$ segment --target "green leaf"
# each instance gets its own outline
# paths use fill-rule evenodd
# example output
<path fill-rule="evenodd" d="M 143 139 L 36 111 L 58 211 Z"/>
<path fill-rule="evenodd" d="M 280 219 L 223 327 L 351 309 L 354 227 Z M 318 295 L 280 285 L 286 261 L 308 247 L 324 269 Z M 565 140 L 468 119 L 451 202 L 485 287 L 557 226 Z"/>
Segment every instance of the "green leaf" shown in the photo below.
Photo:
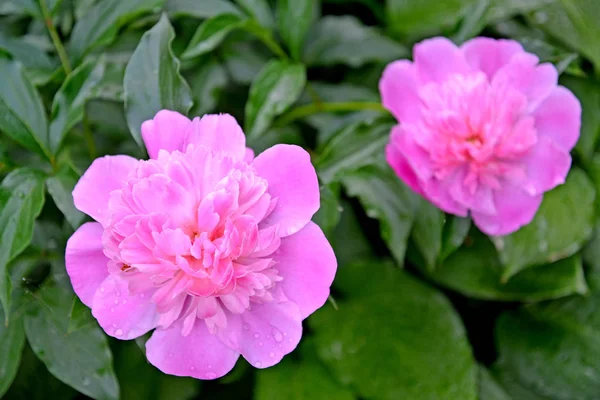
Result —
<path fill-rule="evenodd" d="M 306 72 L 303 65 L 274 60 L 266 64 L 254 80 L 250 88 L 249 97 L 245 109 L 245 131 L 248 136 L 256 138 L 264 134 L 270 126 L 274 118 L 288 109 L 300 96 L 306 82 Z"/>
<path fill-rule="evenodd" d="M 600 17 L 600 10 L 595 0 L 561 0 L 548 5 L 534 14 L 533 22 L 538 24 L 542 29 L 552 36 L 558 41 L 563 43 L 573 49 L 582 53 L 592 61 L 598 71 L 600 68 L 600 44 L 597 39 L 600 35 L 600 27 L 597 22 Z"/>
<path fill-rule="evenodd" d="M 411 236 L 415 244 L 425 261 L 426 265 L 429 269 L 434 269 L 442 247 L 442 235 L 444 226 L 445 216 L 443 212 L 429 202 L 423 199 L 419 199 L 420 204 L 415 212 L 415 219 L 412 231 Z"/>
<path fill-rule="evenodd" d="M 320 207 L 316 214 L 313 217 L 313 221 L 322 229 L 326 236 L 330 237 L 338 224 L 341 217 L 340 194 L 340 190 L 339 185 L 333 184 L 328 185 L 322 185 L 320 189 Z"/>
<path fill-rule="evenodd" d="M 356 389 L 361 398 L 388 400 L 407 399 L 432 400 L 476 400 L 476 368 L 465 332 L 460 319 L 447 299 L 439 292 L 415 279 L 405 272 L 384 263 L 374 261 L 344 266 L 338 270 L 335 287 L 343 295 L 338 301 L 338 311 L 327 305 L 310 317 L 309 324 L 314 332 L 318 355 L 340 383 Z"/>
<path fill-rule="evenodd" d="M 414 221 L 419 199 L 413 192 L 398 179 L 388 166 L 368 165 L 353 171 L 343 174 L 341 181 L 349 195 L 358 198 L 365 209 L 368 216 L 379 220 L 381 234 L 388 247 L 399 265 L 403 265 L 408 240 Z"/>
<path fill-rule="evenodd" d="M 50 148 L 53 154 L 57 153 L 64 138 L 69 131 L 84 118 L 85 104 L 94 94 L 97 88 L 104 76 L 105 68 L 105 63 L 103 58 L 96 60 L 90 59 L 72 72 L 65 80 L 53 99 L 49 136 Z"/>
<path fill-rule="evenodd" d="M 332 138 L 324 145 L 323 149 L 315 162 L 320 179 L 326 183 L 332 182 L 334 180 L 345 171 L 363 166 L 371 163 L 383 154 L 385 146 L 389 140 L 389 134 L 393 124 L 381 119 L 371 121 L 361 121 L 349 124 L 333 134 Z"/>
<path fill-rule="evenodd" d="M 104 0 L 97 3 L 89 9 L 81 19 L 78 19 L 71 34 L 71 40 L 69 48 L 71 58 L 76 65 L 87 52 L 94 48 L 109 44 L 115 39 L 120 28 L 140 15 L 151 12 L 155 12 L 163 6 L 165 0 Z"/>
<path fill-rule="evenodd" d="M 276 14 L 279 31 L 281 37 L 286 44 L 291 55 L 294 60 L 300 60 L 305 39 L 310 28 L 319 13 L 320 0 L 277 0 L 277 10 Z"/>
<path fill-rule="evenodd" d="M 313 28 L 307 41 L 303 59 L 309 66 L 326 66 L 342 64 L 356 68 L 368 63 L 377 62 L 385 63 L 408 55 L 408 51 L 405 47 L 380 33 L 374 28 L 365 26 L 356 18 L 352 16 L 325 16 Z M 356 43 L 360 43 L 360 50 L 357 51 Z"/>
<path fill-rule="evenodd" d="M 198 28 L 194 34 L 186 49 L 181 56 L 182 59 L 190 59 L 209 52 L 214 49 L 225 40 L 226 36 L 232 31 L 243 26 L 246 21 L 241 17 L 234 14 L 221 14 L 204 21 Z"/>
<path fill-rule="evenodd" d="M 269 29 L 273 28 L 274 22 L 273 14 L 267 0 L 235 0 L 236 3 L 242 8 L 251 16 L 262 26 Z"/>
<path fill-rule="evenodd" d="M 58 65 L 58 64 L 43 51 L 39 47 L 32 44 L 20 37 L 11 37 L 0 32 L 0 49 L 7 52 L 16 60 L 21 62 L 27 74 L 34 85 L 41 85 L 46 83 L 51 77 Z"/>
<path fill-rule="evenodd" d="M 32 238 L 35 220 L 41 211 L 44 201 L 44 177 L 40 172 L 23 168 L 15 170 L 5 177 L 0 187 L 0 303 L 5 311 L 5 322 L 9 321 L 10 300 L 11 286 L 7 272 L 7 264 L 22 252 L 28 245 Z"/>
<path fill-rule="evenodd" d="M 19 62 L 8 60 L 0 55 L 0 74 L 7 83 L 0 92 L 0 130 L 13 139 L 30 150 L 35 151 L 43 155 L 48 155 L 48 132 L 46 115 L 42 101 L 39 94 L 24 72 L 22 66 Z"/>
<path fill-rule="evenodd" d="M 515 400 L 506 393 L 504 389 L 495 379 L 485 367 L 481 366 L 479 368 L 479 400 Z"/>
<path fill-rule="evenodd" d="M 250 85 L 254 79 L 271 59 L 271 55 L 258 46 L 253 45 L 253 41 L 229 41 L 225 42 L 220 52 L 224 61 L 224 65 L 233 81 L 245 85 Z"/>
<path fill-rule="evenodd" d="M 147 362 L 143 352 L 138 346 L 135 341 L 123 341 L 115 353 L 115 367 L 117 375 L 119 379 L 121 390 L 121 398 L 129 400 L 185 400 L 197 398 L 201 381 L 193 378 L 173 376 L 165 374 Z"/>
<path fill-rule="evenodd" d="M 211 18 L 223 14 L 235 14 L 240 16 L 244 15 L 236 6 L 229 1 L 225 0 L 167 0 L 165 7 L 166 10 L 171 17 L 187 16 L 202 19 Z"/>
<path fill-rule="evenodd" d="M 573 168 L 564 184 L 545 194 L 542 204 L 532 222 L 514 233 L 503 237 L 496 237 L 492 239 L 499 253 L 501 262 L 504 266 L 502 275 L 504 282 L 518 272 L 529 267 L 555 261 L 569 256 L 578 251 L 591 236 L 594 222 L 594 206 L 595 192 L 592 182 L 581 169 Z"/>
<path fill-rule="evenodd" d="M 499 319 L 496 326 L 496 337 L 499 356 L 493 370 L 510 377 L 521 387 L 545 399 L 569 399 L 596 400 L 600 391 L 600 365 L 598 361 L 600 357 L 600 292 L 587 297 L 576 296 L 565 299 L 523 307 L 517 311 L 504 313 Z M 518 397 L 508 385 L 503 385 L 517 400 L 525 397 Z"/>
<path fill-rule="evenodd" d="M 54 176 L 49 177 L 46 181 L 47 188 L 56 205 L 63 214 L 73 229 L 77 229 L 87 217 L 84 214 L 75 208 L 72 193 L 75 186 L 79 179 L 79 176 L 72 168 L 65 166 L 58 171 Z"/>
<path fill-rule="evenodd" d="M 196 116 L 203 115 L 209 112 L 214 111 L 224 90 L 228 83 L 227 70 L 213 58 L 212 58 L 203 63 L 188 76 L 188 81 L 191 89 L 194 105 L 188 114 Z"/>
<path fill-rule="evenodd" d="M 497 252 L 488 238 L 480 233 L 470 237 L 467 244 L 451 255 L 434 270 L 426 270 L 423 266 L 418 266 L 421 271 L 432 280 L 441 285 L 472 298 L 501 301 L 526 301 L 531 302 L 558 298 L 578 293 L 587 293 L 588 289 L 584 276 L 580 256 L 572 256 L 554 263 L 526 269 L 515 275 L 507 283 L 502 283 L 502 269 Z"/>
<path fill-rule="evenodd" d="M 450 27 L 461 17 L 465 14 L 471 4 L 474 4 L 476 0 L 447 0 L 443 1 L 433 0 L 423 0 L 419 1 L 407 0 L 386 0 L 386 4 L 388 20 L 388 24 L 390 31 L 396 35 L 409 35 L 421 37 L 438 32 L 442 29 Z"/>
<path fill-rule="evenodd" d="M 444 225 L 444 228 L 442 236 L 442 246 L 439 260 L 442 261 L 459 248 L 463 244 L 471 226 L 471 222 L 470 218 L 464 218 L 456 216 L 448 216 Z"/>
<path fill-rule="evenodd" d="M 4 323 L 5 317 L 2 307 L 0 307 L 0 354 L 3 354 L 0 358 L 0 398 L 4 395 L 10 386 L 16 375 L 20 363 L 25 341 L 24 329 L 22 320 L 13 319 L 7 326 Z"/>
<path fill-rule="evenodd" d="M 543 9 L 550 4 L 558 2 L 561 0 L 491 0 L 491 4 L 489 9 L 485 16 L 486 24 L 495 23 L 507 20 L 517 15 L 534 11 L 538 9 Z"/>
<path fill-rule="evenodd" d="M 301 361 L 295 361 L 288 357 L 284 358 L 276 367 L 258 371 L 254 396 L 254 400 L 277 400 L 281 399 L 296 400 L 311 400 L 316 399 L 339 400 L 354 400 L 355 397 L 350 390 L 341 386 L 332 379 L 328 372 L 315 356 L 313 342 L 309 342 L 310 346 L 303 343 L 301 350 L 304 356 Z"/>
<path fill-rule="evenodd" d="M 452 39 L 455 43 L 460 44 L 478 35 L 484 28 L 486 24 L 486 16 L 490 10 L 491 4 L 493 0 L 479 0 L 469 6 L 471 7 L 467 12 L 460 25 L 460 28 L 456 34 Z"/>
<path fill-rule="evenodd" d="M 52 280 L 45 282 L 42 288 L 37 292 L 32 294 L 31 307 L 25 317 L 25 329 L 28 340 L 33 350 L 55 377 L 86 395 L 96 399 L 119 399 L 119 386 L 112 367 L 112 355 L 105 335 L 97 324 L 89 324 L 77 329 L 69 331 L 70 315 L 74 296 L 67 277 L 63 275 L 56 281 Z"/>
<path fill-rule="evenodd" d="M 571 90 L 581 103 L 582 109 L 582 116 L 580 137 L 575 147 L 575 151 L 577 155 L 587 162 L 592 158 L 600 133 L 600 85 L 594 81 L 589 79 L 585 79 L 567 75 L 562 75 L 560 79 L 560 84 Z"/>
<path fill-rule="evenodd" d="M 145 33 L 126 67 L 124 82 L 125 111 L 128 126 L 135 140 L 142 146 L 141 125 L 144 121 L 152 119 L 159 110 L 166 109 L 177 111 L 186 115 L 193 103 L 189 86 L 179 72 L 180 62 L 172 53 L 171 44 L 175 35 L 167 17 L 163 14 L 158 23 L 151 29 Z"/>

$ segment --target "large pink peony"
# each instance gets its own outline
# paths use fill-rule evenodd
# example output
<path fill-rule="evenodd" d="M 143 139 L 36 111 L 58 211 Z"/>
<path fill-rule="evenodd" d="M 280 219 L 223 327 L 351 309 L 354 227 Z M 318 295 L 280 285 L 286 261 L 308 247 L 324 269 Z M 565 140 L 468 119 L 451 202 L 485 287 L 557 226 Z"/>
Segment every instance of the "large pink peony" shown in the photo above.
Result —
<path fill-rule="evenodd" d="M 386 151 L 389 164 L 408 186 L 446 212 L 462 216 L 470 213 L 476 225 L 488 235 L 508 234 L 531 222 L 542 200 L 543 193 L 563 183 L 571 165 L 570 151 L 577 141 L 580 132 L 581 110 L 579 102 L 569 90 L 557 84 L 557 70 L 550 64 L 539 64 L 536 56 L 526 52 L 516 41 L 475 38 L 458 47 L 445 38 L 435 38 L 418 43 L 414 49 L 414 62 L 399 60 L 387 66 L 379 83 L 384 106 L 391 111 L 400 123 L 392 130 L 391 139 Z"/>
<path fill-rule="evenodd" d="M 240 354 L 256 367 L 265 368 L 277 363 L 297 346 L 302 334 L 302 320 L 324 304 L 336 271 L 336 260 L 331 247 L 319 227 L 310 221 L 320 203 L 317 176 L 306 151 L 296 146 L 276 145 L 254 158 L 252 151 L 245 147 L 245 136 L 233 117 L 226 115 L 209 115 L 191 121 L 177 113 L 164 110 L 142 125 L 142 134 L 151 159 L 146 161 L 124 156 L 108 156 L 95 160 L 76 186 L 73 195 L 76 207 L 98 221 L 82 225 L 67 242 L 66 267 L 75 291 L 108 334 L 120 339 L 132 339 L 156 328 L 146 345 L 148 360 L 165 373 L 202 379 L 217 379 L 232 369 Z"/>

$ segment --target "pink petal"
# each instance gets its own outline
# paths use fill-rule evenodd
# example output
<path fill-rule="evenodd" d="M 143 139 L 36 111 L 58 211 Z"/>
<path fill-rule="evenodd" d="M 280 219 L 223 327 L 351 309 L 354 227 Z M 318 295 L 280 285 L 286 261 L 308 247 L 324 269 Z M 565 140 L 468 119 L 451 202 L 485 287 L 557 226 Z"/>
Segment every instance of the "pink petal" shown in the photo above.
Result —
<path fill-rule="evenodd" d="M 244 162 L 245 162 L 249 164 L 254 160 L 255 156 L 255 155 L 254 151 L 250 148 L 246 148 L 246 152 L 244 158 Z"/>
<path fill-rule="evenodd" d="M 201 119 L 195 118 L 185 140 L 185 144 L 202 145 L 216 152 L 220 151 L 228 154 L 233 158 L 237 160 L 242 160 L 246 157 L 245 136 L 241 128 L 233 116 L 227 114 L 216 114 L 212 115 L 204 115 Z"/>
<path fill-rule="evenodd" d="M 433 166 L 428 152 L 415 141 L 420 133 L 414 125 L 397 125 L 392 129 L 391 138 L 391 142 L 397 151 L 401 153 L 419 181 L 429 180 L 433 174 Z"/>
<path fill-rule="evenodd" d="M 252 165 L 256 168 L 257 174 L 268 181 L 268 193 L 274 198 L 278 198 L 274 211 L 261 222 L 261 229 L 274 225 L 279 223 L 279 235 L 282 237 L 296 233 L 306 225 L 320 206 L 320 197 L 318 179 L 314 168 L 311 163 L 309 154 L 299 146 L 279 144 L 266 150 L 253 160 Z"/>
<path fill-rule="evenodd" d="M 558 86 L 552 90 L 550 94 L 537 108 L 533 114 L 535 118 L 535 126 L 539 136 L 545 136 L 551 138 L 556 144 L 560 146 L 566 151 L 570 151 L 575 145 L 580 135 L 581 121 L 581 106 L 579 100 L 574 96 L 572 92 L 562 86 Z"/>
<path fill-rule="evenodd" d="M 538 137 L 538 143 L 531 149 L 529 153 L 523 160 L 526 164 L 528 181 L 525 185 L 525 189 L 530 195 L 541 194 L 546 191 L 550 190 L 559 185 L 564 183 L 571 165 L 571 157 L 569 153 L 563 149 L 547 136 Z"/>
<path fill-rule="evenodd" d="M 152 120 L 145 121 L 141 127 L 142 136 L 150 158 L 157 158 L 160 149 L 170 152 L 177 150 L 181 151 L 185 150 L 184 146 L 185 136 L 192 122 L 186 117 L 177 112 L 168 110 L 160 110 Z"/>
<path fill-rule="evenodd" d="M 555 67 L 549 63 L 538 64 L 538 58 L 532 54 L 528 53 L 522 53 L 513 56 L 508 64 L 498 70 L 493 80 L 493 87 L 509 85 L 517 89 L 527 96 L 530 110 L 535 110 L 538 105 L 556 88 L 558 77 L 558 73 Z"/>
<path fill-rule="evenodd" d="M 301 338 L 302 332 L 302 318 L 298 306 L 293 302 L 285 300 L 284 296 L 279 296 L 280 298 L 264 304 L 252 304 L 252 308 L 241 315 L 229 314 L 227 318 L 228 327 L 218 333 L 221 340 L 229 346 L 238 350 L 249 363 L 258 368 L 266 368 L 276 364 L 287 354 L 296 348 Z"/>
<path fill-rule="evenodd" d="M 386 160 L 399 178 L 415 192 L 421 195 L 423 194 L 417 177 L 414 171 L 404 156 L 394 143 L 392 142 L 386 146 Z"/>
<path fill-rule="evenodd" d="M 424 197 L 443 211 L 452 214 L 463 217 L 468 216 L 468 209 L 459 203 L 450 195 L 448 186 L 435 179 L 431 179 L 422 183 L 423 193 L 423 197 Z"/>
<path fill-rule="evenodd" d="M 80 179 L 73 191 L 73 196 L 75 207 L 81 211 L 89 215 L 104 226 L 107 225 L 110 214 L 108 208 L 108 203 L 111 191 L 121 189 L 126 182 L 128 175 L 138 165 L 138 160 L 128 156 L 122 155 L 106 156 L 96 159 Z"/>
<path fill-rule="evenodd" d="M 460 47 L 468 64 L 475 70 L 479 70 L 483 72 L 487 75 L 489 81 L 491 81 L 497 71 L 507 64 L 514 55 L 525 52 L 520 43 L 513 40 L 498 39 L 500 40 L 483 37 L 477 37 L 466 42 Z"/>
<path fill-rule="evenodd" d="M 209 332 L 205 322 L 197 320 L 188 336 L 182 336 L 182 320 L 176 323 L 167 329 L 157 329 L 146 343 L 146 355 L 150 363 L 166 374 L 181 376 L 188 376 L 205 380 L 219 378 L 228 373 L 234 366 L 239 356 L 239 353 L 227 347 Z"/>
<path fill-rule="evenodd" d="M 542 195 L 530 195 L 520 188 L 508 185 L 494 194 L 497 213 L 493 216 L 472 212 L 472 216 L 475 224 L 480 230 L 489 235 L 507 235 L 530 223 L 533 219 L 542 201 Z"/>
<path fill-rule="evenodd" d="M 92 313 L 106 333 L 119 339 L 125 340 L 137 338 L 155 327 L 157 318 L 156 309 L 155 305 L 150 302 L 153 290 L 135 294 L 129 292 L 128 282 L 114 275 L 109 275 L 100 285 L 95 294 L 92 307 Z"/>
<path fill-rule="evenodd" d="M 422 83 L 426 83 L 431 81 L 442 82 L 452 74 L 466 74 L 472 70 L 465 60 L 463 54 L 457 46 L 448 39 L 441 37 L 435 37 L 437 38 L 427 39 L 414 46 L 414 62 L 418 76 Z"/>
<path fill-rule="evenodd" d="M 379 85 L 383 105 L 392 113 L 397 120 L 403 123 L 413 122 L 420 119 L 420 100 L 417 91 L 417 81 L 416 70 L 414 66 L 410 61 L 404 60 L 400 60 L 391 63 L 386 67 L 382 75 Z"/>
<path fill-rule="evenodd" d="M 337 261 L 331 246 L 318 226 L 310 221 L 301 231 L 282 239 L 280 247 L 274 258 L 277 263 L 279 274 L 283 279 L 281 285 L 287 298 L 298 305 L 302 319 L 307 317 L 323 305 L 327 300 L 337 267 Z"/>
<path fill-rule="evenodd" d="M 109 260 L 103 253 L 102 237 L 103 229 L 100 223 L 89 222 L 84 224 L 72 235 L 67 243 L 65 257 L 66 269 L 71 281 L 74 291 L 86 306 L 91 307 L 94 295 L 98 287 L 108 275 L 107 264 Z"/>

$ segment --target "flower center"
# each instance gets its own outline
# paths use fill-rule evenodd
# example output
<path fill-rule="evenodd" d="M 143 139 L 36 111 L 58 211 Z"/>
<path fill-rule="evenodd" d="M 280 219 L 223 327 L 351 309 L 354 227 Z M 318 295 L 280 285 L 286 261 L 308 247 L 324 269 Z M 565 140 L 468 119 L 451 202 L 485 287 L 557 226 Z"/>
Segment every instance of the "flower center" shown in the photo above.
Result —
<path fill-rule="evenodd" d="M 130 292 L 150 291 L 160 317 L 158 326 L 167 327 L 177 320 L 184 319 L 184 334 L 190 331 L 196 319 L 204 319 L 209 328 L 225 327 L 226 321 L 225 312 L 242 313 L 254 302 L 262 303 L 272 300 L 272 289 L 280 278 L 271 256 L 280 246 L 277 225 L 262 229 L 260 223 L 272 210 L 276 202 L 267 192 L 267 182 L 255 174 L 253 168 L 244 162 L 234 160 L 225 155 L 212 153 L 205 148 L 189 146 L 186 152 L 161 152 L 156 160 L 141 161 L 122 189 L 112 192 L 109 204 L 111 220 L 103 235 L 105 253 L 111 260 L 109 270 L 128 281 Z"/>

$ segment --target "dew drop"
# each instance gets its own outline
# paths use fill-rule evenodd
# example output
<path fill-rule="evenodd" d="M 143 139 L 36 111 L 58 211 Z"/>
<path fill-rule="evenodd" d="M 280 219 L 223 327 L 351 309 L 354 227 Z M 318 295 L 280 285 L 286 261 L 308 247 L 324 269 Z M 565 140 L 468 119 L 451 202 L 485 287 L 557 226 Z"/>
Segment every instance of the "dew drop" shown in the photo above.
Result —
<path fill-rule="evenodd" d="M 123 330 L 121 329 L 117 329 L 115 333 L 116 336 L 118 337 L 123 335 Z"/>
<path fill-rule="evenodd" d="M 274 358 L 275 357 L 275 353 L 274 352 L 270 352 L 269 354 L 270 358 Z"/>
<path fill-rule="evenodd" d="M 274 328 L 272 331 L 272 333 L 273 337 L 276 342 L 280 342 L 283 341 L 283 337 L 284 335 L 278 330 Z"/>
<path fill-rule="evenodd" d="M 260 336 L 258 333 L 255 333 L 254 336 L 254 338 L 258 339 Z"/>
<path fill-rule="evenodd" d="M 144 292 L 143 294 L 142 292 L 140 295 L 141 298 L 144 298 L 145 296 Z"/>
<path fill-rule="evenodd" d="M 209 372 L 205 374 L 205 377 L 208 379 L 214 379 L 216 378 L 216 374 L 213 372 Z"/>
<path fill-rule="evenodd" d="M 251 327 L 247 324 L 244 324 L 243 326 L 244 330 L 249 330 L 250 328 Z"/>
<path fill-rule="evenodd" d="M 85 386 L 89 386 L 90 384 L 91 383 L 89 378 L 87 377 L 85 377 L 82 382 L 83 385 Z"/>
<path fill-rule="evenodd" d="M 113 308 L 111 308 L 110 311 L 113 312 L 116 310 Z"/>
<path fill-rule="evenodd" d="M 127 304 L 128 301 L 125 299 L 122 301 L 122 304 Z"/>
<path fill-rule="evenodd" d="M 263 346 L 263 342 L 259 342 L 259 346 L 262 347 Z"/>
<path fill-rule="evenodd" d="M 104 287 L 100 287 L 100 292 L 103 293 L 105 292 L 105 288 Z"/>
<path fill-rule="evenodd" d="M 118 291 L 115 293 L 117 297 L 121 296 L 121 292 Z"/>
<path fill-rule="evenodd" d="M 209 369 L 212 369 L 212 365 L 207 365 L 208 370 Z"/>
<path fill-rule="evenodd" d="M 119 300 L 117 299 L 115 299 L 114 302 L 115 305 L 118 305 L 119 304 Z"/>
<path fill-rule="evenodd" d="M 255 366 L 258 368 L 262 367 L 262 363 L 259 361 L 255 363 Z"/>
<path fill-rule="evenodd" d="M 195 371 L 196 369 L 196 367 L 195 366 L 191 366 L 190 369 L 190 371 Z"/>
<path fill-rule="evenodd" d="M 173 358 L 173 353 L 169 353 L 168 356 L 169 358 Z"/>

